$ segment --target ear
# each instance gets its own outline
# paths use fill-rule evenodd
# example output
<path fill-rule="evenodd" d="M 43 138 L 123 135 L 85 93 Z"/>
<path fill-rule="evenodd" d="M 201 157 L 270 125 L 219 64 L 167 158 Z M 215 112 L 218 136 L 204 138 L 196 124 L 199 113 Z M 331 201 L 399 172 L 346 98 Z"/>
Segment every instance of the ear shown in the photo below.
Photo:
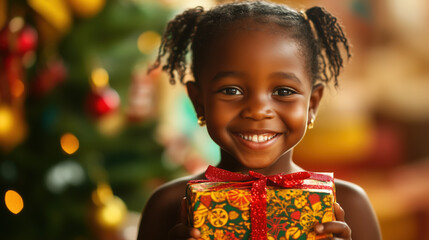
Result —
<path fill-rule="evenodd" d="M 321 83 L 314 85 L 310 98 L 308 118 L 309 123 L 311 119 L 315 119 L 320 102 L 323 96 L 324 88 L 326 87 L 322 84 Z"/>
<path fill-rule="evenodd" d="M 201 90 L 199 85 L 192 81 L 188 81 L 187 83 L 186 81 L 187 92 L 190 99 L 194 107 L 197 117 L 205 115 L 204 114 L 204 108 L 202 102 L 201 94 Z"/>

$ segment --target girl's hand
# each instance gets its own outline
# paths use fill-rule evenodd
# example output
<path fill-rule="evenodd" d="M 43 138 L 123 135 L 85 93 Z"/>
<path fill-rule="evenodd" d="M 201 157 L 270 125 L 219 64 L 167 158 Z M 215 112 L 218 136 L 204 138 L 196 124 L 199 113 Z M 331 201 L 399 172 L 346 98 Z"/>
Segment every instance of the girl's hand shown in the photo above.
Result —
<path fill-rule="evenodd" d="M 344 211 L 338 203 L 334 203 L 334 211 L 336 219 L 336 221 L 328 222 L 322 224 L 318 224 L 314 227 L 317 234 L 327 234 L 331 233 L 334 235 L 333 239 L 338 240 L 351 240 L 351 230 L 350 228 L 345 221 L 344 217 L 345 215 Z"/>
<path fill-rule="evenodd" d="M 168 239 L 171 240 L 196 240 L 200 237 L 200 233 L 199 230 L 188 226 L 187 219 L 187 205 L 186 198 L 183 198 L 181 203 L 180 222 L 171 229 L 168 234 Z"/>

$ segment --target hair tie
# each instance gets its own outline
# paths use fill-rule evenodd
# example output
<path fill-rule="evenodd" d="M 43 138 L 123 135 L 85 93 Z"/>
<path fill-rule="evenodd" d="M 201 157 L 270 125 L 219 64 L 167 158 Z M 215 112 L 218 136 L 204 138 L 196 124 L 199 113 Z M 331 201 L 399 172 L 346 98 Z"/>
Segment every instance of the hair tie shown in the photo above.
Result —
<path fill-rule="evenodd" d="M 304 20 L 308 21 L 308 17 L 305 11 L 303 10 L 301 10 L 300 13 L 304 19 Z"/>

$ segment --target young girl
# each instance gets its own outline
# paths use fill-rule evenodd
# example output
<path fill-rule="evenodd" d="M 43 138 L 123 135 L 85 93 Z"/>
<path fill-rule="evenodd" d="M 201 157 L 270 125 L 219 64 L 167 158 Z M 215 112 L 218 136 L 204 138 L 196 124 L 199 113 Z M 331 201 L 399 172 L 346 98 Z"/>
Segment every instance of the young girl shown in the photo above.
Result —
<path fill-rule="evenodd" d="M 301 13 L 282 5 L 258 1 L 220 5 L 206 12 L 200 7 L 190 9 L 177 16 L 168 24 L 154 68 L 161 64 L 161 58 L 167 56 L 163 70 L 169 73 L 171 83 L 175 83 L 176 79 L 185 84 L 197 115 L 199 125 L 206 125 L 209 135 L 220 146 L 221 158 L 218 167 L 231 171 L 246 173 L 251 170 L 267 175 L 303 171 L 292 159 L 293 149 L 304 136 L 307 130 L 313 127 L 318 107 L 324 91 L 324 85 L 330 82 L 337 86 L 339 73 L 343 66 L 343 59 L 340 48 L 350 57 L 348 42 L 336 18 L 320 7 L 313 7 Z M 186 208 L 183 202 L 186 184 L 189 180 L 204 179 L 204 175 L 200 174 L 176 180 L 162 186 L 154 192 L 145 207 L 142 216 L 138 239 L 198 239 L 200 235 L 199 231 L 190 227 L 186 220 Z M 336 221 L 316 225 L 315 230 L 318 234 L 332 233 L 335 239 L 345 239 L 364 240 L 381 239 L 378 223 L 366 194 L 360 187 L 348 182 L 336 180 L 337 203 L 334 208 Z M 186 55 L 190 44 L 192 54 L 192 70 L 194 81 L 184 81 L 186 66 Z"/>

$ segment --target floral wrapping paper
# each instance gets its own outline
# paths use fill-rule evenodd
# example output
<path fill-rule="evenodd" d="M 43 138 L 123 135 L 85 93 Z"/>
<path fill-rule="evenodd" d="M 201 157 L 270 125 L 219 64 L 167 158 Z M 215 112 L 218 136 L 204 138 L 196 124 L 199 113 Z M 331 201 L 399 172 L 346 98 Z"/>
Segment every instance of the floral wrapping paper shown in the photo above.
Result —
<path fill-rule="evenodd" d="M 251 197 L 251 192 L 250 187 L 246 187 L 234 186 L 234 183 L 228 182 L 201 182 L 199 183 L 188 183 L 186 195 L 188 202 L 188 206 L 189 220 L 192 226 L 200 230 L 202 239 L 206 240 L 211 239 L 250 239 L 251 227 L 250 219 Z M 333 182 L 326 182 L 309 179 L 305 181 L 306 185 L 316 186 L 321 185 L 328 186 L 332 186 L 332 189 L 290 189 L 273 186 L 267 186 L 266 192 L 267 208 L 266 206 L 267 229 L 267 239 L 278 239 L 287 240 L 291 239 L 304 240 L 320 239 L 328 236 L 316 236 L 313 228 L 316 223 L 323 222 L 334 221 L 333 207 L 334 197 L 334 187 Z M 218 188 L 223 185 L 228 187 Z"/>

